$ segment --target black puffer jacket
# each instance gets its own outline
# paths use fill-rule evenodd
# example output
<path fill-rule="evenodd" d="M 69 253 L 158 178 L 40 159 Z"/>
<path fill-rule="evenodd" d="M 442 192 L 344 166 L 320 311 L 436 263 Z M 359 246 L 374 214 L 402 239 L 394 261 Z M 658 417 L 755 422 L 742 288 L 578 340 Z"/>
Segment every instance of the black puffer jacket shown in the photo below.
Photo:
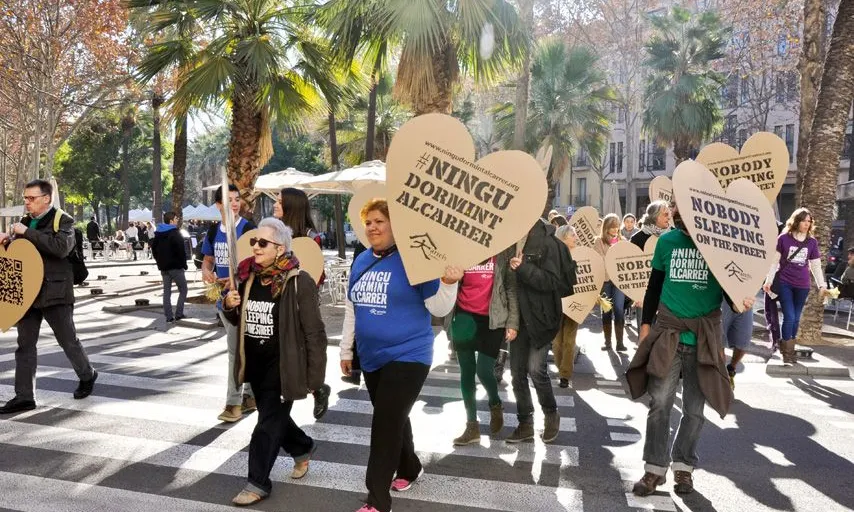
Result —
<path fill-rule="evenodd" d="M 555 227 L 539 219 L 530 230 L 523 250 L 524 256 L 522 263 L 517 269 L 517 294 L 521 320 L 520 325 L 529 332 L 532 346 L 538 348 L 551 343 L 559 329 L 562 315 L 561 300 L 560 255 L 557 251 L 559 247 L 554 238 Z"/>
<path fill-rule="evenodd" d="M 31 217 L 27 215 L 21 219 L 21 223 L 28 227 L 26 231 L 21 237 L 32 242 L 42 257 L 44 268 L 44 276 L 41 289 L 32 306 L 34 308 L 43 308 L 58 305 L 74 304 L 73 281 L 73 272 L 71 264 L 67 259 L 75 244 L 74 221 L 68 214 L 62 214 L 58 231 L 54 231 L 54 219 L 57 213 L 56 208 L 51 208 L 38 222 L 35 229 L 30 228 Z"/>

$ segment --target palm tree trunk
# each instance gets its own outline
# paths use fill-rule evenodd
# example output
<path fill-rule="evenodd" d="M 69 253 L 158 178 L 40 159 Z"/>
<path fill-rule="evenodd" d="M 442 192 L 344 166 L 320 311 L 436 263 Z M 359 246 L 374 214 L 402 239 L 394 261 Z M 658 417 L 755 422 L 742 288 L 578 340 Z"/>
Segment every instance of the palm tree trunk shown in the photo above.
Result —
<path fill-rule="evenodd" d="M 241 203 L 241 215 L 251 217 L 254 210 L 253 187 L 262 167 L 260 154 L 263 123 L 263 117 L 256 105 L 257 87 L 252 85 L 238 84 L 232 98 L 232 126 L 229 144 L 229 152 L 227 164 L 228 179 L 240 189 Z"/>
<path fill-rule="evenodd" d="M 675 162 L 677 166 L 681 163 L 689 158 L 691 145 L 688 141 L 678 138 L 674 142 L 673 150 L 675 158 Z"/>
<path fill-rule="evenodd" d="M 371 77 L 371 88 L 368 99 L 367 124 L 364 160 L 369 161 L 376 159 L 375 148 L 376 126 L 378 83 L 381 76 L 381 66 L 382 62 L 381 55 L 376 59 Z"/>
<path fill-rule="evenodd" d="M 527 117 L 527 111 L 529 96 L 531 57 L 531 45 L 529 41 L 524 47 L 523 64 L 519 76 L 517 80 L 514 110 L 515 115 L 514 124 L 513 149 L 524 150 L 525 138 L 525 132 Z M 518 6 L 521 17 L 523 32 L 529 34 L 533 34 L 533 0 L 517 0 Z"/>
<path fill-rule="evenodd" d="M 120 175 L 120 180 L 122 189 L 121 196 L 120 214 L 121 218 L 121 229 L 125 231 L 128 227 L 129 197 L 130 193 L 129 186 L 130 158 L 130 144 L 133 132 L 136 122 L 132 108 L 128 108 L 121 120 L 122 140 L 122 157 Z"/>
<path fill-rule="evenodd" d="M 343 205 L 340 193 L 334 196 L 334 209 L 336 241 L 339 257 L 345 259 L 345 241 L 343 221 Z M 339 167 L 336 125 L 334 107 L 330 105 L 330 110 L 328 117 L 330 150 L 332 171 L 337 171 Z"/>
<path fill-rule="evenodd" d="M 833 215 L 839 166 L 846 128 L 849 108 L 854 97 L 854 36 L 854 0 L 842 0 L 834 26 L 832 39 L 823 70 L 812 124 L 805 169 L 810 169 L 809 180 L 803 180 L 802 204 L 811 210 L 816 228 L 816 237 L 826 246 L 830 236 L 830 229 Z M 800 325 L 799 343 L 812 344 L 821 341 L 821 328 L 824 320 L 822 300 L 813 293 L 803 313 Z"/>
<path fill-rule="evenodd" d="M 418 98 L 414 100 L 413 109 L 416 116 L 429 113 L 438 113 L 451 114 L 453 106 L 453 88 L 458 66 L 455 47 L 451 41 L 447 40 L 440 50 L 436 51 L 433 61 L 433 73 L 434 81 L 437 92 L 432 98 Z"/>
<path fill-rule="evenodd" d="M 800 73 L 800 104 L 798 145 L 796 158 L 797 162 L 796 190 L 795 205 L 802 204 L 802 194 L 807 168 L 807 155 L 817 98 L 822 72 L 822 36 L 826 14 L 826 9 L 823 0 L 804 0 L 804 21 L 802 49 L 798 65 L 798 69 Z"/>
<path fill-rule="evenodd" d="M 187 116 L 185 115 L 176 120 L 174 143 L 173 163 L 172 170 L 173 177 L 172 200 L 172 211 L 178 215 L 179 223 L 182 222 L 182 213 L 185 191 L 188 141 L 187 140 Z"/>
<path fill-rule="evenodd" d="M 153 124 L 153 131 L 152 150 L 153 154 L 152 169 L 152 209 L 153 217 L 155 222 L 160 222 L 162 215 L 162 183 L 161 179 L 162 165 L 161 130 L 161 124 L 160 107 L 164 101 L 164 97 L 154 92 L 151 101 Z"/>

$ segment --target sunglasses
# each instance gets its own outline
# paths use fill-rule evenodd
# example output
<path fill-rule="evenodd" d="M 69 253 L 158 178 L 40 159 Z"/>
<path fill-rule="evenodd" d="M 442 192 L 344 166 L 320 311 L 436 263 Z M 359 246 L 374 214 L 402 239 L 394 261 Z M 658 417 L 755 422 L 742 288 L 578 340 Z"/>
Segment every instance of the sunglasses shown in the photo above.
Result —
<path fill-rule="evenodd" d="M 250 246 L 255 246 L 256 244 L 262 249 L 264 249 L 270 244 L 277 246 L 281 246 L 281 244 L 261 238 L 253 238 L 255 237 L 249 239 Z"/>

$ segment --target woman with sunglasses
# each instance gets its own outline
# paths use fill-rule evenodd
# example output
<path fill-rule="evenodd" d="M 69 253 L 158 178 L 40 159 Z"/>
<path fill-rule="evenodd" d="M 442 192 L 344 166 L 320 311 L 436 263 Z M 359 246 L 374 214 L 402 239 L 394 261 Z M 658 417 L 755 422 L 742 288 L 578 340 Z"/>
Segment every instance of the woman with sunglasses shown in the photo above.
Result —
<path fill-rule="evenodd" d="M 367 503 L 356 512 L 391 512 L 391 490 L 402 492 L 408 490 L 424 470 L 415 451 L 409 413 L 425 381 L 432 362 L 434 337 L 431 325 L 431 315 L 442 317 L 449 314 L 455 303 L 458 282 L 464 273 L 460 268 L 448 267 L 442 278 L 415 285 L 410 285 L 392 232 L 387 202 L 383 199 L 373 199 L 364 206 L 360 213 L 371 248 L 361 253 L 353 264 L 345 310 L 344 331 L 355 329 L 358 354 L 374 412 L 372 418 L 370 453 L 366 471 Z M 349 377 L 352 367 L 352 342 L 341 343 L 341 370 Z"/>
<path fill-rule="evenodd" d="M 258 225 L 258 234 L 250 240 L 253 256 L 240 262 L 237 273 L 237 289 L 228 292 L 224 300 L 224 314 L 227 320 L 238 327 L 239 336 L 233 372 L 237 387 L 248 381 L 252 386 L 257 404 L 258 422 L 252 434 L 249 449 L 248 483 L 231 502 L 240 506 L 252 505 L 268 497 L 273 487 L 269 476 L 281 448 L 293 458 L 295 464 L 290 478 L 298 479 L 304 477 L 308 470 L 310 458 L 316 447 L 315 442 L 299 428 L 290 416 L 294 400 L 303 399 L 323 384 L 325 376 L 327 339 L 317 300 L 317 286 L 308 273 L 300 271 L 299 263 L 290 250 L 293 232 L 278 219 L 266 218 Z"/>

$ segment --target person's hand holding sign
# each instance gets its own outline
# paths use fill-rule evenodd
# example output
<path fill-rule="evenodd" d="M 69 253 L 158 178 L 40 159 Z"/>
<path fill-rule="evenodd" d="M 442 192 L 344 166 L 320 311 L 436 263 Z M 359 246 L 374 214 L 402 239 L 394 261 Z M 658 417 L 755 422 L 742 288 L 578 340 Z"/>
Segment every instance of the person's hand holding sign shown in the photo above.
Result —
<path fill-rule="evenodd" d="M 239 292 L 235 290 L 231 290 L 225 295 L 224 300 L 224 304 L 227 309 L 231 310 L 238 306 L 241 302 L 241 298 Z"/>
<path fill-rule="evenodd" d="M 752 310 L 753 304 L 754 306 L 755 298 L 753 297 L 747 297 L 743 299 L 743 303 L 744 311 L 748 311 Z"/>
<path fill-rule="evenodd" d="M 520 267 L 523 262 L 523 256 L 517 256 L 512 258 L 511 257 L 509 264 L 511 269 L 515 271 L 516 270 Z"/>
<path fill-rule="evenodd" d="M 445 268 L 445 272 L 441 280 L 443 284 L 451 285 L 456 283 L 461 280 L 464 274 L 464 270 L 459 267 L 449 266 Z"/>
<path fill-rule="evenodd" d="M 510 342 L 514 341 L 517 336 L 518 333 L 516 329 L 507 328 L 505 331 L 505 340 L 509 342 Z"/>

